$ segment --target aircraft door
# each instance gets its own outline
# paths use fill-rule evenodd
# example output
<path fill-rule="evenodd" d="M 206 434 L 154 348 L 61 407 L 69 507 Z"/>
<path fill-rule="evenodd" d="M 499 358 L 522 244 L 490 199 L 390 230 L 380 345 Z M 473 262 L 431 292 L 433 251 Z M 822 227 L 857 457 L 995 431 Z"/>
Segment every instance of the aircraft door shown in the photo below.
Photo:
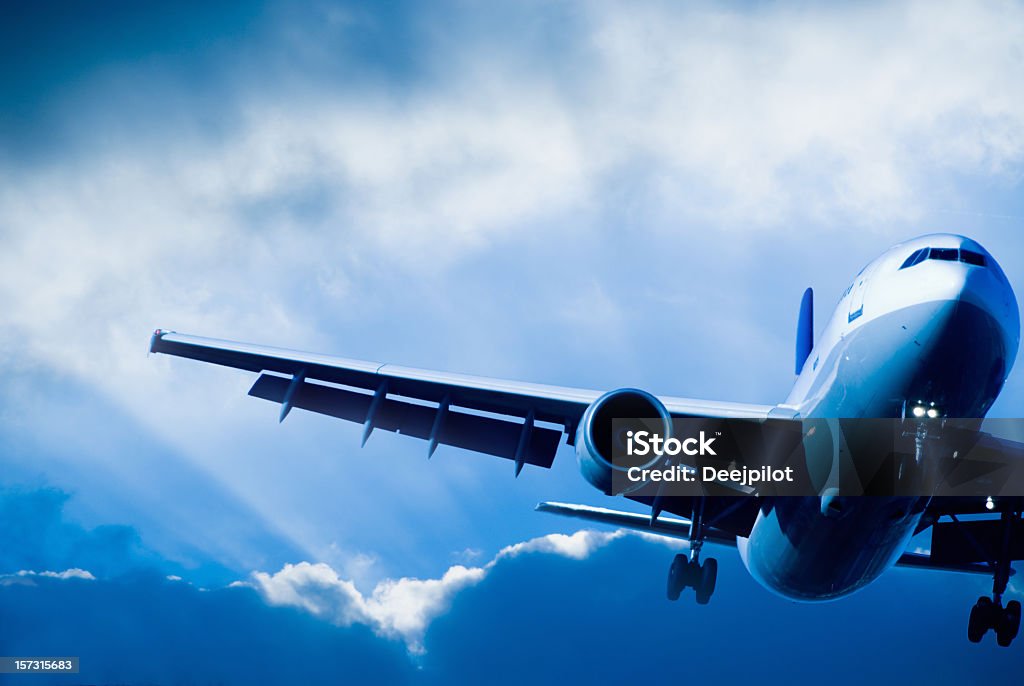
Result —
<path fill-rule="evenodd" d="M 864 297 L 871 274 L 875 268 L 874 262 L 864 267 L 859 274 L 855 277 L 849 301 L 848 322 L 852 322 L 858 318 L 863 314 L 864 302 Z"/>

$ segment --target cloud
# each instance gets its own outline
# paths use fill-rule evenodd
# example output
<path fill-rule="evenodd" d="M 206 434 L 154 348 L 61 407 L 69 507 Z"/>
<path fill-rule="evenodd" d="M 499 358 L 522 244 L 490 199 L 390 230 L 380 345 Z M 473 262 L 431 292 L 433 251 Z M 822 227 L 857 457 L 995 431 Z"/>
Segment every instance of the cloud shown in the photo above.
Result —
<path fill-rule="evenodd" d="M 0 645 L 13 654 L 61 653 L 81 657 L 82 680 L 92 683 L 335 683 L 342 677 L 354 683 L 523 683 L 610 682 L 654 679 L 678 669 L 678 647 L 682 642 L 701 654 L 715 654 L 724 635 L 741 649 L 743 660 L 697 660 L 689 667 L 691 678 L 789 683 L 812 679 L 856 652 L 869 652 L 875 659 L 836 674 L 836 684 L 915 679 L 935 682 L 1006 681 L 1017 667 L 1013 650 L 997 652 L 992 640 L 975 647 L 962 636 L 968 606 L 989 587 L 985 578 L 894 569 L 852 599 L 826 604 L 795 604 L 758 589 L 731 550 L 720 556 L 718 591 L 709 607 L 664 600 L 664 573 L 673 551 L 650 543 L 661 538 L 584 530 L 571 535 L 546 535 L 504 548 L 480 567 L 453 566 L 438 579 L 388 579 L 366 596 L 326 565 L 301 563 L 224 588 L 205 590 L 159 571 L 136 568 L 109 580 L 79 568 L 37 573 L 23 570 L 0 577 Z M 915 645 L 931 646 L 937 658 L 923 662 L 907 650 Z M 794 643 L 802 648 L 766 674 L 762 665 L 779 655 L 790 655 Z M 908 622 L 887 620 L 903 614 L 912 617 L 913 641 L 907 642 Z M 90 617 L 88 627 L 75 618 Z"/>
<path fill-rule="evenodd" d="M 0 588 L 0 643 L 15 654 L 35 654 L 47 646 L 61 646 L 64 654 L 81 655 L 83 679 L 105 683 L 186 683 L 198 678 L 226 683 L 281 683 L 295 680 L 296 664 L 307 661 L 302 682 L 335 682 L 338 674 L 379 674 L 385 683 L 406 681 L 412 671 L 404 648 L 388 638 L 375 636 L 361 624 L 343 631 L 319 619 L 311 598 L 304 612 L 270 606 L 245 584 L 209 590 L 166 570 L 181 570 L 180 566 L 148 550 L 132 527 L 106 526 L 89 529 L 69 520 L 64 508 L 69 496 L 54 488 L 30 490 L 4 488 L 0 490 Z M 370 602 L 398 610 L 410 601 L 401 595 L 416 597 L 416 583 L 392 590 L 387 603 Z M 92 617 L 88 632 L 74 617 Z M 450 574 L 442 582 L 453 587 Z M 78 566 L 87 560 L 89 569 Z M 56 565 L 74 563 L 64 569 Z M 224 658 L 234 665 L 226 668 Z"/>
<path fill-rule="evenodd" d="M 481 566 L 452 565 L 439 579 L 402 578 L 380 580 L 369 594 L 363 595 L 352 580 L 343 578 L 328 564 L 304 562 L 286 565 L 277 573 L 254 572 L 248 581 L 229 584 L 229 589 L 255 589 L 269 606 L 296 608 L 339 627 L 366 626 L 388 640 L 402 640 L 412 655 L 424 654 L 423 639 L 432 621 L 447 612 L 458 593 L 481 583 L 497 565 L 529 555 L 548 555 L 580 561 L 628 533 L 622 530 L 609 532 L 582 529 L 570 535 L 554 533 L 502 548 L 493 559 Z M 89 560 L 121 583 L 157 584 L 157 594 L 169 583 L 193 587 L 178 574 L 158 573 L 160 567 L 175 567 L 145 551 L 133 530 L 126 527 L 107 527 L 91 531 L 65 521 L 64 504 L 68 496 L 52 488 L 31 492 L 9 489 L 0 493 L 0 515 L 4 516 L 8 536 L 0 541 L 0 549 L 6 550 L 8 567 L 26 561 Z M 24 569 L 0 574 L 0 586 L 35 586 L 47 581 L 98 581 L 95 574 L 79 567 L 70 567 L 62 571 L 35 571 Z M 360 573 L 375 560 L 371 555 L 354 555 L 346 571 Z M 131 532 L 131 536 L 114 536 L 115 546 L 101 532 L 112 530 Z M 134 541 L 128 549 L 122 547 L 126 540 Z"/>
<path fill-rule="evenodd" d="M 186 583 L 169 581 L 156 574 L 137 573 L 114 580 L 70 580 L 37 576 L 32 586 L 0 584 L 0 643 L 15 656 L 51 651 L 80 657 L 81 680 L 88 683 L 221 683 L 228 684 L 335 683 L 342 674 L 355 683 L 407 683 L 415 673 L 402 644 L 377 637 L 363 627 L 339 628 L 292 608 L 269 607 L 248 587 L 205 591 Z M 88 627 L 80 619 L 88 616 Z"/>
<path fill-rule="evenodd" d="M 36 572 L 28 570 L 22 570 L 16 573 L 16 576 L 26 577 L 27 576 L 36 576 L 48 578 L 62 579 L 63 580 L 72 579 L 95 580 L 95 576 L 86 570 L 76 568 L 72 568 L 60 572 L 46 571 L 40 572 Z"/>
<path fill-rule="evenodd" d="M 364 596 L 350 580 L 342 579 L 328 564 L 303 562 L 289 565 L 274 574 L 254 572 L 249 582 L 270 605 L 297 607 L 340 626 L 348 626 L 358 623 L 370 626 L 380 635 L 404 640 L 412 654 L 424 653 L 423 640 L 430 623 L 449 609 L 456 595 L 463 590 L 481 583 L 492 569 L 503 561 L 529 554 L 548 554 L 576 560 L 584 560 L 597 550 L 627 534 L 624 530 L 609 532 L 581 530 L 571 535 L 550 534 L 505 547 L 488 563 L 480 567 L 452 566 L 438 579 L 399 578 L 380 581 L 368 596 Z"/>
<path fill-rule="evenodd" d="M 718 232 L 781 233 L 812 221 L 818 231 L 846 232 L 850 226 L 903 234 L 936 203 L 954 202 L 956 180 L 968 176 L 1012 185 L 1024 156 L 1024 94 L 1017 86 L 1024 59 L 1015 47 L 1024 37 L 1024 8 L 1017 4 L 863 3 L 795 9 L 777 4 L 738 8 L 652 3 L 586 3 L 540 15 L 558 29 L 557 46 L 536 31 L 508 32 L 537 22 L 537 7 L 501 7 L 499 26 L 467 5 L 400 23 L 423 70 L 340 80 L 329 50 L 314 50 L 305 58 L 326 62 L 325 69 L 299 69 L 287 60 L 299 35 L 324 23 L 318 14 L 269 10 L 258 30 L 233 38 L 253 47 L 241 57 L 206 56 L 232 87 L 213 102 L 192 102 L 171 69 L 148 74 L 145 65 L 102 73 L 65 123 L 70 141 L 60 155 L 27 163 L 8 155 L 0 164 L 0 298 L 0 342 L 14 354 L 6 363 L 43 364 L 93 384 L 178 445 L 196 446 L 214 430 L 183 436 L 173 420 L 183 404 L 144 391 L 168 383 L 166 369 L 139 356 L 145 332 L 163 321 L 186 330 L 263 340 L 269 330 L 283 344 L 328 349 L 322 317 L 374 299 L 382 264 L 392 283 L 448 272 L 496 245 L 527 246 L 543 237 L 568 245 L 606 243 L 606 226 L 627 226 L 635 238 L 683 254 L 702 251 Z M 371 24 L 386 34 L 388 22 L 344 10 L 347 19 L 316 30 L 320 40 L 341 44 Z M 622 306 L 591 281 L 582 300 L 600 305 L 596 328 L 623 330 Z M 554 316 L 567 331 L 581 326 L 573 290 Z M 136 93 L 140 82 L 174 114 L 137 106 Z M 190 397 L 208 396 L 198 379 Z M 536 249 L 526 248 L 523 263 L 537 259 Z"/>
<path fill-rule="evenodd" d="M 91 578 L 93 572 L 109 577 L 152 562 L 156 559 L 142 546 L 136 531 L 128 526 L 108 525 L 88 529 L 66 520 L 63 510 L 69 495 L 57 489 L 26 490 L 0 487 L 0 519 L 4 524 L 0 529 L 0 576 L 39 576 Z M 31 569 L 66 569 L 59 573 L 48 571 L 37 573 Z"/>
<path fill-rule="evenodd" d="M 1019 4 L 861 3 L 796 9 L 777 4 L 738 8 L 650 1 L 641 4 L 589 3 L 541 12 L 557 35 L 508 29 L 535 25 L 538 7 L 501 6 L 494 17 L 460 4 L 426 16 L 374 18 L 355 11 L 289 12 L 277 8 L 238 40 L 251 48 L 233 57 L 201 53 L 231 86 L 211 102 L 183 87 L 172 64 L 149 72 L 146 63 L 75 77 L 91 85 L 62 118 L 67 143 L 57 155 L 26 161 L 12 155 L 0 159 L 0 344 L 12 352 L 4 365 L 44 365 L 94 385 L 186 453 L 200 454 L 218 428 L 198 426 L 186 435 L 178 429 L 182 411 L 220 382 L 200 375 L 174 396 L 147 392 L 170 383 L 168 367 L 142 357 L 145 333 L 158 324 L 261 341 L 331 350 L 324 318 L 345 311 L 359 329 L 388 287 L 412 280 L 415 292 L 444 293 L 444 275 L 499 245 L 519 249 L 508 258 L 527 265 L 541 258 L 533 241 L 596 252 L 583 261 L 616 263 L 608 226 L 664 253 L 699 254 L 722 245 L 721 232 L 783 235 L 811 222 L 817 231 L 920 232 L 914 221 L 938 204 L 955 204 L 959 178 L 1013 185 L 1024 157 L 1024 94 L 1019 87 L 1024 10 Z M 390 20 L 413 37 L 404 42 L 423 70 L 340 79 L 357 55 L 312 49 L 303 59 L 323 61 L 321 70 L 287 61 L 302 34 L 340 45 L 371 27 L 385 43 Z M 549 314 L 560 331 L 621 331 L 633 325 L 607 283 L 572 281 Z M 435 312 L 449 331 L 472 327 L 456 313 Z M 136 96 L 141 82 L 154 103 L 140 109 Z M 597 302 L 598 318 L 580 316 Z"/>
<path fill-rule="evenodd" d="M 581 4 L 557 31 L 566 48 L 549 56 L 554 68 L 540 69 L 524 50 L 552 51 L 540 37 L 521 45 L 464 6 L 443 18 L 452 40 L 433 40 L 428 29 L 411 45 L 432 75 L 407 82 L 383 72 L 376 81 L 307 77 L 256 60 L 216 67 L 235 76 L 217 105 L 189 102 L 175 78 L 128 69 L 97 82 L 85 107 L 100 108 L 84 128 L 68 123 L 71 142 L 61 155 L 29 164 L 9 156 L 0 163 L 0 296 L 7 305 L 0 317 L 0 340 L 17 361 L 48 365 L 95 385 L 179 444 L 188 439 L 153 416 L 181 406 L 143 391 L 167 382 L 166 370 L 140 356 L 146 332 L 160 324 L 263 341 L 270 330 L 280 343 L 329 350 L 322 313 L 343 311 L 372 294 L 381 264 L 395 283 L 423 272 L 443 274 L 492 247 L 547 235 L 561 244 L 606 243 L 603 226 L 628 226 L 635 240 L 655 242 L 665 251 L 690 254 L 719 232 L 785 232 L 810 220 L 818 231 L 920 231 L 912 223 L 937 202 L 953 203 L 952 179 L 968 176 L 1008 183 L 1019 177 L 1024 145 L 1024 94 L 1017 88 L 1024 9 L 1015 4 L 862 3 L 797 10 L 774 4 L 742 9 L 650 2 Z M 606 332 L 628 327 L 604 283 L 569 292 L 556 319 L 568 330 L 597 302 L 600 317 L 583 323 Z M 249 37 L 269 63 L 312 18 L 286 14 Z M 176 114 L 165 118 L 125 100 L 143 80 Z M 530 24 L 533 8 L 501 13 L 512 26 Z M 338 43 L 364 25 L 341 23 Z M 211 130 L 195 124 L 206 117 L 223 124 Z M 134 114 L 152 126 L 129 126 Z"/>
<path fill-rule="evenodd" d="M 68 579 L 93 580 L 97 579 L 93 574 L 86 570 L 76 568 L 72 568 L 60 572 L 50 571 L 37 572 L 30 570 L 21 570 L 12 574 L 0 574 L 0 586 L 20 584 L 21 585 L 34 585 L 34 578 L 68 580 Z"/>
<path fill-rule="evenodd" d="M 75 482 L 75 495 L 55 487 L 33 488 L 0 483 L 0 575 L 10 575 L 25 570 L 85 570 L 99 578 L 114 578 L 144 568 L 213 585 L 223 584 L 257 565 L 294 558 L 302 553 L 270 533 L 261 533 L 258 518 L 222 494 L 199 485 L 190 486 L 196 496 L 215 498 L 219 505 L 216 517 L 193 511 L 174 496 L 180 482 L 189 482 L 195 476 L 181 472 L 165 462 L 154 448 L 146 457 L 116 468 L 121 487 L 132 491 L 128 496 L 101 483 L 102 509 L 97 513 L 79 494 L 89 485 L 91 474 L 83 474 L 76 469 L 83 453 L 77 451 L 61 471 L 62 480 Z M 33 467 L 50 456 L 20 445 L 3 456 L 4 468 L 21 460 Z M 134 481 L 136 469 L 152 472 L 155 464 L 161 471 L 160 486 L 153 490 Z M 79 518 L 83 510 L 93 522 L 132 519 L 134 526 L 109 523 L 86 525 Z M 156 522 L 138 514 L 141 508 L 157 510 L 160 517 Z M 175 535 L 168 541 L 168 533 L 183 529 L 190 531 L 188 536 Z M 5 469 L 5 479 L 18 479 L 17 470 Z M 230 546 L 217 539 L 222 536 L 233 537 Z M 8 435 L 0 435 L 0 440 L 11 441 Z M 121 424 L 122 431 L 128 434 L 128 426 Z M 93 441 L 98 432 L 93 424 Z M 160 501 L 170 493 L 170 501 Z"/>
<path fill-rule="evenodd" d="M 1014 679 L 1020 657 L 997 648 L 990 635 L 981 646 L 968 643 L 964 634 L 970 605 L 986 588 L 985 578 L 895 569 L 854 597 L 833 603 L 797 604 L 763 590 L 749 575 L 733 551 L 707 546 L 703 554 L 719 559 L 718 587 L 709 606 L 696 606 L 691 595 L 668 603 L 663 588 L 672 553 L 633 536 L 624 536 L 579 562 L 558 555 L 525 555 L 498 565 L 482 583 L 460 593 L 449 612 L 433 621 L 424 643 L 423 672 L 434 683 L 461 683 L 481 674 L 494 675 L 490 683 L 611 683 L 657 681 L 679 672 L 679 645 L 687 645 L 707 657 L 687 666 L 688 680 L 727 683 L 791 684 L 812 681 L 834 664 L 858 664 L 833 673 L 836 684 L 887 683 L 895 679 L 951 683 L 980 678 L 994 683 Z M 918 656 L 919 646 L 928 646 L 934 657 L 923 662 Z M 733 648 L 721 652 L 724 636 Z M 856 659 L 869 652 L 872 660 Z M 913 616 L 909 623 L 894 620 Z"/>
<path fill-rule="evenodd" d="M 499 551 L 495 559 L 510 558 L 529 553 L 543 553 L 554 554 L 578 560 L 586 559 L 594 551 L 627 534 L 626 530 L 607 531 L 581 530 L 569 535 L 557 533 L 551 534 L 508 546 Z"/>
<path fill-rule="evenodd" d="M 827 228 L 839 217 L 864 225 L 916 217 L 925 209 L 933 184 L 956 170 L 1014 179 L 1024 152 L 1024 97 L 1011 84 L 1023 65 L 1020 53 L 1008 48 L 1022 40 L 1020 4 L 951 3 L 937 9 L 932 3 L 910 2 L 808 7 L 774 4 L 731 9 L 707 3 L 681 8 L 653 2 L 625 15 L 617 3 L 606 3 L 595 13 L 590 40 L 596 94 L 617 93 L 608 103 L 620 155 L 647 151 L 657 167 L 666 170 L 664 189 L 676 195 L 683 211 L 709 217 L 722 212 L 735 221 L 766 227 L 811 217 Z"/>

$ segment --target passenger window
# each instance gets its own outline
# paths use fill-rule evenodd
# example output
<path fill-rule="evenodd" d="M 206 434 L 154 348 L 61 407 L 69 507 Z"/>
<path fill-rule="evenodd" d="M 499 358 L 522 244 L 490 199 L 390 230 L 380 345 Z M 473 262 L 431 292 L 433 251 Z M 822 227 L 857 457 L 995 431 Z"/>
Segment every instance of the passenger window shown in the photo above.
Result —
<path fill-rule="evenodd" d="M 929 256 L 929 259 L 948 261 L 958 261 L 958 249 L 931 248 Z"/>

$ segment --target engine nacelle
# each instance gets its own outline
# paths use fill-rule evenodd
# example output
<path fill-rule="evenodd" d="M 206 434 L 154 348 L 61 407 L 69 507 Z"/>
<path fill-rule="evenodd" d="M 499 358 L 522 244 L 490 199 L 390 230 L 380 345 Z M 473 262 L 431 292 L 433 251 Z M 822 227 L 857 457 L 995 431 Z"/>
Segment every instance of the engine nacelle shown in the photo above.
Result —
<path fill-rule="evenodd" d="M 671 435 L 671 417 L 664 405 L 656 397 L 642 390 L 627 388 L 608 392 L 592 403 L 584 413 L 576 433 L 575 446 L 580 471 L 587 481 L 606 494 L 613 495 L 613 476 L 618 471 L 623 477 L 626 471 L 633 466 L 644 468 L 651 467 L 659 460 L 659 456 L 647 457 L 620 458 L 615 465 L 611 462 L 613 454 L 625 455 L 626 441 L 626 432 L 630 430 L 657 430 L 664 438 Z M 627 493 L 644 485 L 638 482 L 634 488 L 622 488 L 622 484 L 616 484 L 615 494 Z M 630 420 L 617 427 L 619 431 L 613 432 L 614 419 Z M 660 426 L 652 427 L 650 423 L 652 419 L 660 420 Z"/>

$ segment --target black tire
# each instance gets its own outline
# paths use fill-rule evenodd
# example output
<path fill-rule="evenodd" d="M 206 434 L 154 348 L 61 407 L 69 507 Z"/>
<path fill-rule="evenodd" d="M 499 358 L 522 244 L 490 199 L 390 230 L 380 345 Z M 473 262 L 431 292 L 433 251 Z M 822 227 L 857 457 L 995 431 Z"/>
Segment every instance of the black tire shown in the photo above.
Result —
<path fill-rule="evenodd" d="M 685 555 L 677 554 L 673 559 L 668 575 L 667 588 L 667 598 L 671 601 L 677 601 L 683 589 L 686 587 L 689 576 L 689 561 Z"/>
<path fill-rule="evenodd" d="M 1005 610 L 1009 625 L 1009 627 L 1012 631 L 1012 637 L 1014 638 L 1018 635 L 1022 613 L 1022 607 L 1019 601 L 1014 600 L 1008 603 Z"/>
<path fill-rule="evenodd" d="M 1017 635 L 1019 630 L 1021 614 L 1021 604 L 1017 601 L 1011 601 L 1002 612 L 1000 612 L 996 622 L 996 633 L 998 645 L 1002 647 L 1008 647 Z"/>
<path fill-rule="evenodd" d="M 713 558 L 708 558 L 701 566 L 699 572 L 699 580 L 695 583 L 696 591 L 696 599 L 698 604 L 704 605 L 708 604 L 716 586 L 717 578 L 717 560 Z"/>
<path fill-rule="evenodd" d="M 972 608 L 970 613 L 968 627 L 968 638 L 970 642 L 979 644 L 987 630 L 987 613 L 977 602 Z"/>
<path fill-rule="evenodd" d="M 981 596 L 971 609 L 971 616 L 968 620 L 967 629 L 967 639 L 973 643 L 980 643 L 982 638 L 987 634 L 989 629 L 995 629 L 997 614 L 996 616 L 997 609 L 992 603 L 992 599 L 987 596 Z"/>

